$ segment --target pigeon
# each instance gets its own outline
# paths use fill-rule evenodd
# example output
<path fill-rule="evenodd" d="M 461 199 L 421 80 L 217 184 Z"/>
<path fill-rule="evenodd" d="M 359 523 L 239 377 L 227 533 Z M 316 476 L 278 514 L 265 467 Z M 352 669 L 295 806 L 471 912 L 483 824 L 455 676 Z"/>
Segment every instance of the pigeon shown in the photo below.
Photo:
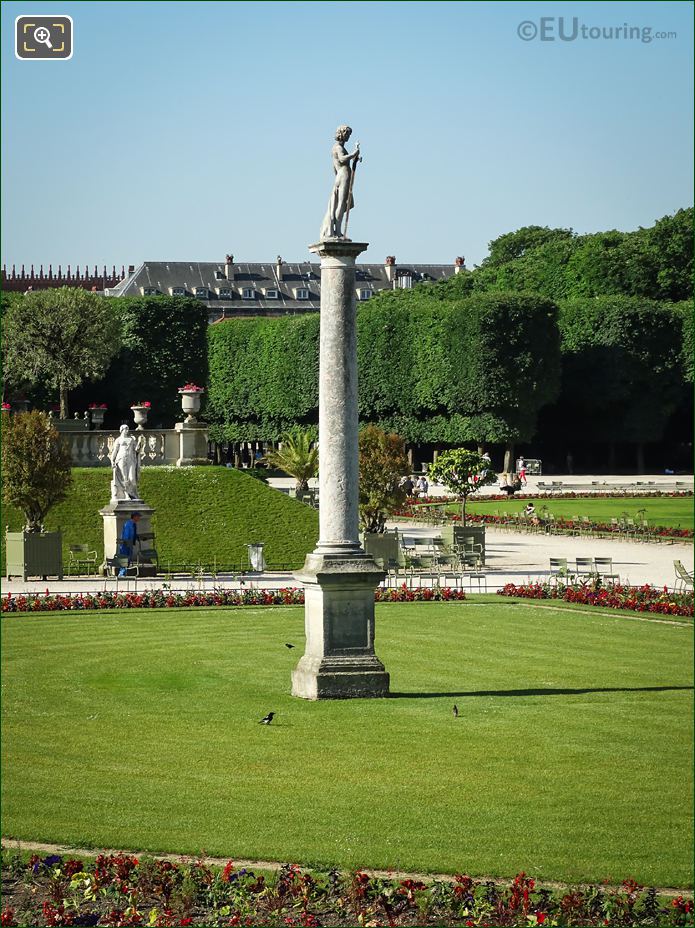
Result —
<path fill-rule="evenodd" d="M 296 646 L 291 643 L 285 643 L 285 647 L 289 649 L 291 649 L 296 648 L 294 647 Z"/>
<path fill-rule="evenodd" d="M 259 723 L 262 724 L 269 725 L 272 721 L 274 717 L 275 713 L 271 711 L 262 719 L 261 719 Z"/>
<path fill-rule="evenodd" d="M 459 712 L 458 708 L 456 704 L 454 704 L 453 709 L 453 714 L 454 718 L 458 718 L 459 714 Z"/>

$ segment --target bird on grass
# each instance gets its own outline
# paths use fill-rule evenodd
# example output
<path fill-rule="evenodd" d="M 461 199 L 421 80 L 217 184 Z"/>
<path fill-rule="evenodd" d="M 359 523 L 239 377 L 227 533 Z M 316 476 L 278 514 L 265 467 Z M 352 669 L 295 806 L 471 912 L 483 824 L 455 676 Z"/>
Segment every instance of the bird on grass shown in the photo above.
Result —
<path fill-rule="evenodd" d="M 285 647 L 289 649 L 291 649 L 295 648 L 295 645 L 291 643 L 285 643 Z"/>
<path fill-rule="evenodd" d="M 269 725 L 272 721 L 275 715 L 275 713 L 271 711 L 259 721 L 260 724 Z"/>
<path fill-rule="evenodd" d="M 458 708 L 456 704 L 454 704 L 453 709 L 453 714 L 454 718 L 458 718 L 459 714 L 459 712 Z"/>

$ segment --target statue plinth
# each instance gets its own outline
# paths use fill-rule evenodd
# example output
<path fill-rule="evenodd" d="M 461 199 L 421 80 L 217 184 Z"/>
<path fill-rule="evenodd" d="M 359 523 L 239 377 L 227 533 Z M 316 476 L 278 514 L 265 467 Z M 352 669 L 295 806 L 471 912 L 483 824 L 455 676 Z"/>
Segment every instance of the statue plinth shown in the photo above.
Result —
<path fill-rule="evenodd" d="M 104 560 L 100 569 L 101 574 L 105 574 L 107 569 L 106 560 L 118 556 L 118 551 L 123 532 L 123 527 L 134 512 L 140 513 L 141 517 L 138 524 L 138 535 L 144 535 L 152 532 L 151 519 L 155 510 L 142 500 L 136 499 L 113 499 L 100 510 L 104 525 Z M 140 575 L 157 574 L 153 565 L 151 572 L 144 564 L 140 569 Z"/>
<path fill-rule="evenodd" d="M 370 697 L 384 697 L 389 693 L 389 676 L 374 652 L 374 590 L 385 574 L 359 544 L 359 485 L 355 259 L 368 245 L 332 237 L 309 247 L 321 260 L 320 376 L 319 383 L 319 441 L 320 537 L 315 551 L 307 556 L 304 566 L 295 576 L 305 587 L 306 650 L 292 675 L 292 695 L 308 699 Z"/>

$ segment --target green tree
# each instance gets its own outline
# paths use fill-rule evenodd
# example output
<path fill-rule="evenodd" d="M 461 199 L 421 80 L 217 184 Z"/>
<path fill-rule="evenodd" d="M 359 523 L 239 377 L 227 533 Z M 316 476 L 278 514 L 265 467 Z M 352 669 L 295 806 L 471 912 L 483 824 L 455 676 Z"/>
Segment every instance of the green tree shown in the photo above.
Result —
<path fill-rule="evenodd" d="M 41 531 L 45 518 L 51 507 L 65 499 L 72 482 L 70 453 L 46 414 L 36 411 L 14 415 L 2 414 L 2 452 L 3 498 L 5 503 L 24 512 L 27 532 L 37 533 Z"/>
<path fill-rule="evenodd" d="M 572 239 L 573 235 L 572 229 L 553 229 L 546 227 L 531 225 L 519 229 L 514 232 L 504 234 L 489 243 L 489 255 L 482 261 L 482 266 L 498 266 L 517 259 L 550 242 Z"/>
<path fill-rule="evenodd" d="M 489 463 L 481 454 L 462 448 L 457 448 L 441 453 L 435 462 L 428 467 L 428 473 L 430 480 L 442 484 L 462 501 L 462 525 L 466 526 L 466 506 L 468 498 L 482 487 L 496 482 L 497 476 L 491 468 Z"/>
<path fill-rule="evenodd" d="M 359 432 L 359 500 L 360 522 L 364 531 L 369 533 L 383 532 L 387 516 L 406 501 L 406 494 L 400 483 L 402 477 L 409 473 L 409 464 L 405 450 L 403 439 L 395 433 L 389 434 L 373 425 L 368 425 Z"/>
<path fill-rule="evenodd" d="M 95 380 L 101 378 L 121 345 L 121 328 L 119 319 L 109 301 L 97 295 L 78 288 L 63 287 L 30 293 L 10 305 L 5 315 L 5 375 L 12 384 L 45 382 L 59 390 L 61 419 L 68 418 L 68 391 L 78 386 L 86 379 Z"/>
<path fill-rule="evenodd" d="M 295 478 L 297 492 L 308 490 L 309 480 L 318 474 L 318 449 L 315 444 L 315 434 L 313 430 L 304 430 L 300 428 L 295 428 L 281 437 L 281 447 L 266 454 L 264 459 L 265 463 L 282 471 Z"/>

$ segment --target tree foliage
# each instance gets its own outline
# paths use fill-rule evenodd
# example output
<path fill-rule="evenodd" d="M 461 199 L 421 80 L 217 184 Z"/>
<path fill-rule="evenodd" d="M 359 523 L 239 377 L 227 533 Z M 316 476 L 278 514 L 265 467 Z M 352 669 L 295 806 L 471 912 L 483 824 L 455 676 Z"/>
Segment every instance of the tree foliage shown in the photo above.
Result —
<path fill-rule="evenodd" d="M 309 484 L 309 480 L 318 474 L 318 448 L 315 443 L 315 434 L 313 429 L 303 429 L 296 427 L 281 437 L 281 447 L 265 454 L 265 462 L 271 466 L 280 469 L 290 476 L 295 478 L 297 491 L 307 491 Z"/>
<path fill-rule="evenodd" d="M 101 378 L 121 345 L 121 322 L 109 302 L 102 297 L 78 288 L 63 287 L 29 293 L 9 305 L 5 315 L 5 375 L 12 384 L 45 382 L 59 390 L 61 419 L 68 416 L 68 391 L 78 386 L 86 379 L 95 380 Z"/>
<path fill-rule="evenodd" d="M 51 507 L 65 499 L 72 482 L 70 452 L 46 414 L 36 411 L 14 415 L 2 414 L 2 466 L 4 503 L 19 509 L 24 514 L 27 532 L 41 532 L 45 518 Z"/>
<path fill-rule="evenodd" d="M 403 439 L 395 433 L 387 433 L 373 425 L 368 425 L 359 432 L 359 502 L 360 522 L 364 532 L 383 532 L 387 516 L 406 501 L 406 492 L 400 485 L 401 478 L 409 472 L 409 464 L 405 450 Z"/>
<path fill-rule="evenodd" d="M 627 295 L 666 301 L 681 301 L 692 297 L 693 250 L 692 245 L 693 208 L 688 208 L 664 217 L 652 226 L 625 233 L 615 230 L 579 236 L 566 229 L 552 229 L 530 226 L 505 235 L 490 243 L 490 254 L 465 283 L 465 288 L 486 291 L 533 290 L 556 301 L 584 296 Z"/>
<path fill-rule="evenodd" d="M 489 243 L 489 254 L 484 260 L 481 266 L 499 266 L 519 258 L 531 251 L 550 242 L 565 241 L 573 237 L 572 229 L 554 229 L 533 225 L 521 228 L 513 232 L 504 234 Z"/>
<path fill-rule="evenodd" d="M 152 420 L 160 417 L 171 421 L 181 414 L 180 398 L 176 390 L 184 384 L 192 382 L 203 386 L 207 381 L 207 344 L 208 310 L 200 301 L 191 298 L 156 296 L 152 297 L 114 298 L 109 300 L 120 318 L 123 335 L 123 347 L 111 366 L 102 383 L 95 387 L 99 400 L 108 403 L 110 410 L 119 410 L 121 420 L 129 418 L 131 404 L 145 400 L 152 402 Z"/>
<path fill-rule="evenodd" d="M 428 473 L 430 480 L 442 484 L 462 501 L 462 524 L 466 526 L 466 505 L 468 498 L 483 486 L 496 482 L 497 476 L 490 467 L 489 461 L 477 452 L 471 451 L 464 448 L 455 448 L 439 454 L 436 461 L 428 467 Z"/>
<path fill-rule="evenodd" d="M 587 299 L 574 299 L 561 304 L 560 321 L 563 357 L 563 383 L 560 403 L 563 415 L 570 422 L 582 422 L 585 441 L 657 442 L 662 436 L 665 425 L 681 399 L 684 375 L 683 358 L 682 312 L 670 305 L 635 297 L 606 296 Z"/>

